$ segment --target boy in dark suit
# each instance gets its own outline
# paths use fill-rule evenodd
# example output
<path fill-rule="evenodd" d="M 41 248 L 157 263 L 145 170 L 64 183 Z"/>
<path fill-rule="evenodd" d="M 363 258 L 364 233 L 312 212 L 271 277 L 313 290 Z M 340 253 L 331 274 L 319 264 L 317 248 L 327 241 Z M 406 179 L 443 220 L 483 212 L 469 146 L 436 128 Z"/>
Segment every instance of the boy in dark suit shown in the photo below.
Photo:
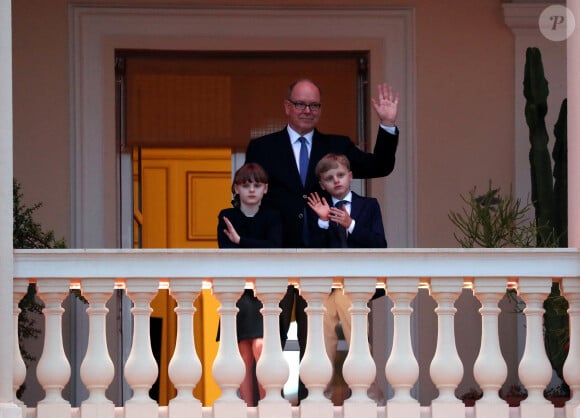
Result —
<path fill-rule="evenodd" d="M 330 195 L 331 203 L 314 191 L 308 198 L 308 205 L 318 216 L 317 230 L 312 231 L 312 236 L 320 247 L 335 248 L 386 248 L 387 246 L 379 203 L 374 197 L 362 197 L 351 191 L 352 174 L 347 156 L 330 153 L 323 157 L 316 166 L 315 172 L 319 179 L 320 187 Z M 324 315 L 324 335 L 327 354 L 333 365 L 334 363 L 338 341 L 336 327 L 340 320 L 346 341 L 349 346 L 351 333 L 350 298 L 340 289 L 333 289 L 325 303 L 326 311 Z M 380 402 L 381 395 L 374 383 L 368 393 L 371 397 Z M 373 298 L 385 295 L 377 292 Z"/>
<path fill-rule="evenodd" d="M 332 200 L 330 205 L 324 197 L 320 197 L 316 191 L 308 196 L 308 205 L 318 216 L 318 231 L 313 231 L 313 236 L 319 247 L 334 248 L 387 248 L 379 203 L 375 198 L 360 196 L 350 190 L 350 186 L 353 178 L 349 161 L 346 156 L 331 153 L 322 158 L 317 165 L 315 171 L 319 181 L 321 189 L 329 193 Z"/>

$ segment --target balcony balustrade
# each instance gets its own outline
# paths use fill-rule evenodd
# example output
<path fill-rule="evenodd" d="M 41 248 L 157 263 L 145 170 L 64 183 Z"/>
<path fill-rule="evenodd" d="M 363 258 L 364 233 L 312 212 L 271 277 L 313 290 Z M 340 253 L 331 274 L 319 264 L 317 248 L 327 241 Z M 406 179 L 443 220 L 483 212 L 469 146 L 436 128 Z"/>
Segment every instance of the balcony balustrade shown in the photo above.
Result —
<path fill-rule="evenodd" d="M 517 416 L 523 418 L 580 417 L 580 252 L 576 249 L 454 249 L 282 250 L 15 250 L 14 255 L 14 332 L 17 333 L 18 304 L 31 280 L 36 283 L 38 294 L 44 303 L 45 328 L 42 354 L 37 365 L 37 378 L 46 395 L 35 407 L 27 407 L 18 401 L 26 417 L 51 418 L 112 418 L 205 417 L 346 418 L 379 417 L 398 418 L 507 418 Z M 267 392 L 257 407 L 248 407 L 236 394 L 245 370 L 237 348 L 235 330 L 236 301 L 247 283 L 252 283 L 263 304 L 264 330 L 264 349 L 257 366 L 257 376 Z M 280 394 L 290 372 L 279 339 L 278 305 L 289 283 L 297 285 L 308 303 L 308 344 L 299 371 L 310 395 L 295 407 Z M 342 370 L 352 395 L 337 407 L 323 395 L 332 370 L 325 350 L 322 329 L 323 303 L 332 286 L 341 286 L 352 302 L 352 342 Z M 569 303 L 570 347 L 563 374 L 572 392 L 571 398 L 563 408 L 556 408 L 543 396 L 553 374 L 543 344 L 542 304 L 555 280 Z M 210 287 L 220 303 L 221 343 L 211 371 L 222 392 L 212 406 L 204 406 L 191 394 L 202 374 L 202 365 L 194 347 L 193 318 L 196 313 L 192 303 L 204 287 Z M 507 365 L 502 354 L 498 330 L 499 304 L 509 286 L 515 288 L 525 304 L 525 345 L 518 368 L 519 377 L 529 396 L 516 408 L 512 408 L 497 394 L 507 376 Z M 164 408 L 148 396 L 159 369 L 151 349 L 150 324 L 151 302 L 160 286 L 168 288 L 177 305 L 177 339 L 167 372 L 178 393 Z M 63 349 L 62 304 L 71 287 L 80 288 L 87 302 L 89 323 L 87 349 L 80 366 L 80 376 L 90 395 L 75 408 L 61 394 L 71 375 L 71 366 Z M 122 373 L 133 394 L 124 405 L 116 405 L 104 395 L 115 373 L 106 339 L 107 302 L 115 289 L 123 289 L 132 301 L 133 342 Z M 456 299 L 468 287 L 480 303 L 481 346 L 472 371 L 483 396 L 470 408 L 454 395 L 467 367 L 458 354 L 454 320 Z M 367 390 L 375 378 L 376 368 L 368 343 L 367 303 L 377 287 L 384 287 L 392 305 L 393 338 L 384 372 L 393 394 L 382 406 L 367 397 Z M 436 350 L 428 368 L 421 368 L 414 353 L 412 335 L 413 301 L 420 288 L 427 288 L 436 304 L 437 328 Z M 412 390 L 420 375 L 428 374 L 439 394 L 429 405 L 420 405 Z M 26 371 L 19 350 L 15 350 L 13 382 L 15 393 L 25 379 Z"/>

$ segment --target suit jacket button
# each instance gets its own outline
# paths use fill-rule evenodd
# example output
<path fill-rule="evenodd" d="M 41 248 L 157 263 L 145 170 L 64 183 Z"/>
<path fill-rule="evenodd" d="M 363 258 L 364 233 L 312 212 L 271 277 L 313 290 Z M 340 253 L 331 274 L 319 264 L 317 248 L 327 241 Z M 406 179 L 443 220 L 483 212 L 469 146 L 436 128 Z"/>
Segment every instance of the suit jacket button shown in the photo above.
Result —
<path fill-rule="evenodd" d="M 303 196 L 302 194 L 303 199 L 307 200 L 307 196 L 305 193 Z"/>
<path fill-rule="evenodd" d="M 303 215 L 301 212 L 298 216 L 299 219 L 303 219 Z"/>

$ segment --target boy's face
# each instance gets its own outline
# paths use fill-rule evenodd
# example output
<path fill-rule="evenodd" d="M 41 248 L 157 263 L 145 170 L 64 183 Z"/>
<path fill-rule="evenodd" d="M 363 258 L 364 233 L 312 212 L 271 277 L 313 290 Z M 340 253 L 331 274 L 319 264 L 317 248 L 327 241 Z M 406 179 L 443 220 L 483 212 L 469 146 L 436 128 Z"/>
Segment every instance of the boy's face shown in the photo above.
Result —
<path fill-rule="evenodd" d="M 265 193 L 267 193 L 268 185 L 264 183 L 256 182 L 248 182 L 241 184 L 236 184 L 234 187 L 235 192 L 239 195 L 241 203 L 247 206 L 254 206 L 260 203 Z"/>
<path fill-rule="evenodd" d="M 322 189 L 327 191 L 332 196 L 338 199 L 342 199 L 347 195 L 350 190 L 350 186 L 352 179 L 352 172 L 342 165 L 340 165 L 336 168 L 331 169 L 321 174 L 319 183 Z"/>

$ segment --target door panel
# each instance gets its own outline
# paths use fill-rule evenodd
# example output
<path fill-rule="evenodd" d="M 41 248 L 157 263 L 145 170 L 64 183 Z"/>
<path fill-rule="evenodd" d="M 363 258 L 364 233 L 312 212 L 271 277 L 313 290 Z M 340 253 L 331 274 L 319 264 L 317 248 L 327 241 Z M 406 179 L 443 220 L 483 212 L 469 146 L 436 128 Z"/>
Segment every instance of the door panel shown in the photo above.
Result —
<path fill-rule="evenodd" d="M 140 227 L 143 248 L 217 248 L 216 230 L 218 213 L 222 208 L 230 206 L 231 196 L 231 149 L 171 149 L 142 149 L 134 154 L 135 221 Z M 197 352 L 202 363 L 203 375 L 193 394 L 206 405 L 211 405 L 220 393 L 219 388 L 213 380 L 211 368 L 217 352 L 216 334 L 218 325 L 217 309 L 220 303 L 205 289 L 195 302 L 194 333 Z M 150 395 L 156 397 L 161 405 L 167 405 L 176 392 L 168 377 L 167 368 L 175 347 L 176 327 L 175 302 L 166 289 L 161 289 L 152 303 L 152 326 L 159 326 L 151 333 L 161 335 L 160 351 L 156 354 L 160 367 L 159 378 Z"/>

